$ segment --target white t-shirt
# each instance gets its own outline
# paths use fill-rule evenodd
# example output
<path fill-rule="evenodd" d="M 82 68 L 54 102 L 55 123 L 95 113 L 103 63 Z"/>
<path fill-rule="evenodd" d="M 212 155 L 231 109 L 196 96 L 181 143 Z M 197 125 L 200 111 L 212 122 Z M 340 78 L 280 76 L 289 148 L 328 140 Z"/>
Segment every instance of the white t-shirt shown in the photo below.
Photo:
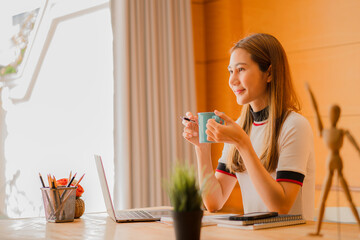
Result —
<path fill-rule="evenodd" d="M 279 153 L 278 165 L 275 171 L 271 173 L 271 176 L 278 181 L 284 181 L 296 183 L 302 186 L 294 203 L 288 214 L 302 214 L 305 220 L 313 220 L 314 214 L 315 180 L 315 168 L 314 147 L 312 130 L 310 125 L 306 118 L 296 112 L 291 112 L 286 119 L 281 129 L 278 141 Z M 225 165 L 230 145 L 225 143 L 222 156 L 219 160 L 219 164 L 216 171 L 233 176 L 237 178 L 241 188 L 244 211 L 246 213 L 264 211 L 269 211 L 255 188 L 246 170 L 240 173 L 231 174 Z M 251 130 L 250 137 L 251 143 L 258 157 L 262 154 L 267 121 L 260 122 L 254 122 Z"/>

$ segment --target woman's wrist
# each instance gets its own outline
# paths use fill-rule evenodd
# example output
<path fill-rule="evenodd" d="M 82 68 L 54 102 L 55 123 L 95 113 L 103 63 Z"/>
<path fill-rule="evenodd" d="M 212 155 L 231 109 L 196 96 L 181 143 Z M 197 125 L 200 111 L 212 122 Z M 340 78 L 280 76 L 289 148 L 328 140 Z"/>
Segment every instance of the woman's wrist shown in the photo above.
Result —
<path fill-rule="evenodd" d="M 236 144 L 234 144 L 236 148 L 239 152 L 240 155 L 242 155 L 252 147 L 251 142 L 250 145 L 248 141 L 240 141 L 242 142 L 238 141 L 240 142 L 236 142 Z"/>
<path fill-rule="evenodd" d="M 202 143 L 200 144 L 195 146 L 195 151 L 198 152 L 202 152 L 200 153 L 207 152 L 211 151 L 211 143 Z"/>
<path fill-rule="evenodd" d="M 204 143 L 200 145 L 202 146 L 195 146 L 195 150 L 197 158 L 197 162 L 200 169 L 201 169 L 208 165 L 212 166 L 211 161 L 211 144 L 209 143 Z"/>

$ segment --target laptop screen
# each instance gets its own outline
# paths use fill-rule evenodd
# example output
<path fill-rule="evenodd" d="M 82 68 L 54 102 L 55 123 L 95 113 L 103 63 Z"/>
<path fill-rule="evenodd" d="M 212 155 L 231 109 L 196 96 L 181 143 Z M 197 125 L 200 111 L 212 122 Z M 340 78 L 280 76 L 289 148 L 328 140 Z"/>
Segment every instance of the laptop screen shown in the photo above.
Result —
<path fill-rule="evenodd" d="M 101 187 L 105 203 L 109 216 L 115 221 L 116 221 L 115 212 L 109 189 L 107 182 L 105 173 L 101 157 L 98 155 L 94 155 L 96 165 L 99 177 Z"/>

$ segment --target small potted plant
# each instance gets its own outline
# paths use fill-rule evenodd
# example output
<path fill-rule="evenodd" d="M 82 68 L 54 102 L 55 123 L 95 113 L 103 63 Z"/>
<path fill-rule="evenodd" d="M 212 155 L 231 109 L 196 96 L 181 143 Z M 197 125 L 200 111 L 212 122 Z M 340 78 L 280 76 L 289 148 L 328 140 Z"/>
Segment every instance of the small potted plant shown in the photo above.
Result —
<path fill-rule="evenodd" d="M 188 240 L 192 239 L 196 240 L 200 239 L 201 223 L 203 215 L 202 204 L 202 192 L 197 182 L 197 179 L 194 168 L 185 165 L 177 164 L 173 171 L 169 181 L 167 183 L 167 190 L 173 210 L 173 219 L 175 230 L 176 240 Z"/>

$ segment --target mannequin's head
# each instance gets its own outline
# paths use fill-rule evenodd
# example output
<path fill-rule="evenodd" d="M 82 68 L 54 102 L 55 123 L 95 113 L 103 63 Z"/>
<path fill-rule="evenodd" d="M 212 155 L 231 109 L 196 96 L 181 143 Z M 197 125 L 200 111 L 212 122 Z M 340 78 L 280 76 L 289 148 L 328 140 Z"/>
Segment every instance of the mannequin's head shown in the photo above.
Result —
<path fill-rule="evenodd" d="M 329 114 L 331 125 L 332 127 L 336 127 L 336 125 L 340 116 L 340 111 L 341 111 L 339 106 L 337 105 L 332 105 L 329 110 Z"/>

